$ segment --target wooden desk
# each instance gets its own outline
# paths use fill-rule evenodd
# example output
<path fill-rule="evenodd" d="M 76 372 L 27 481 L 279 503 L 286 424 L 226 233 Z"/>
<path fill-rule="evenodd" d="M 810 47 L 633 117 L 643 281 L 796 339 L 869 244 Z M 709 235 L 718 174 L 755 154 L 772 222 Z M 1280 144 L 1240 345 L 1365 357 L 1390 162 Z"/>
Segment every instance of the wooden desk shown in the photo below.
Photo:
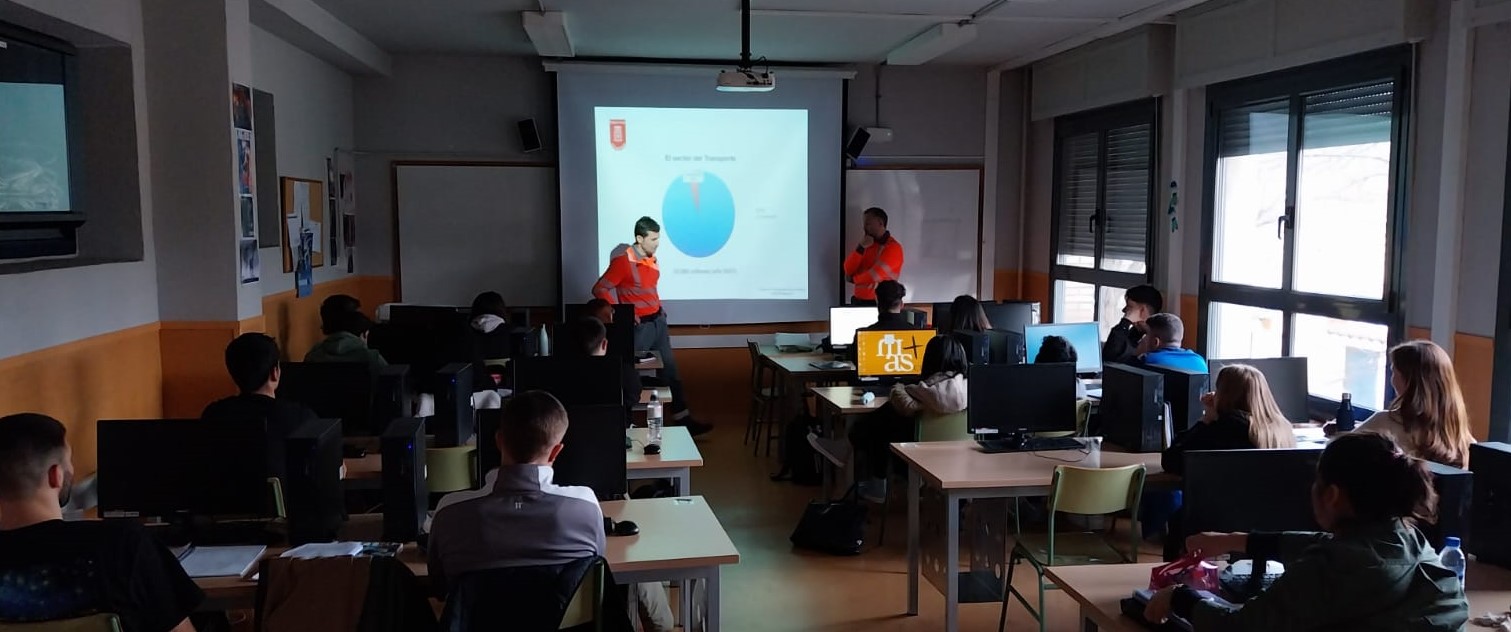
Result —
<path fill-rule="evenodd" d="M 671 387 L 656 387 L 654 388 L 645 388 L 641 390 L 639 404 L 642 406 L 647 405 L 653 392 L 657 395 L 658 400 L 664 404 L 672 402 Z"/>
<path fill-rule="evenodd" d="M 782 428 L 798 413 L 804 409 L 803 396 L 809 384 L 825 382 L 847 382 L 856 375 L 854 368 L 839 370 L 827 370 L 814 367 L 813 363 L 833 360 L 833 354 L 818 351 L 789 353 L 780 351 L 775 345 L 760 345 L 760 362 L 773 370 L 776 376 L 774 382 L 776 399 L 779 403 L 782 414 L 778 420 Z"/>
<path fill-rule="evenodd" d="M 701 453 L 686 427 L 674 426 L 663 428 L 661 453 L 656 455 L 644 455 L 644 447 L 647 442 L 648 428 L 632 428 L 629 432 L 633 446 L 627 452 L 627 480 L 636 480 L 670 478 L 674 480 L 677 496 L 687 496 L 690 491 L 690 468 L 702 467 L 704 463 Z"/>
<path fill-rule="evenodd" d="M 849 417 L 866 414 L 879 408 L 888 401 L 886 397 L 877 397 L 869 404 L 861 402 L 861 395 L 865 389 L 847 386 L 837 387 L 814 387 L 809 390 L 815 394 L 819 410 L 819 416 L 826 434 L 833 439 L 846 440 Z M 833 466 L 824 458 L 823 463 L 823 494 L 825 498 L 833 498 L 835 478 Z M 845 481 L 853 481 L 855 459 L 851 458 L 844 466 Z"/>
<path fill-rule="evenodd" d="M 944 550 L 938 554 L 941 559 L 930 559 L 931 568 L 943 568 L 942 577 L 930 579 L 946 596 L 945 631 L 957 632 L 960 595 L 959 500 L 1046 496 L 1049 492 L 1055 466 L 1072 465 L 1083 467 L 1118 467 L 1136 464 L 1145 464 L 1148 474 L 1146 480 L 1165 481 L 1158 453 L 1136 454 L 1104 450 L 987 454 L 971 441 L 952 442 L 896 443 L 890 447 L 908 466 L 908 582 L 907 614 L 916 616 L 918 609 L 918 593 L 922 562 L 920 515 L 921 487 L 926 483 L 943 495 L 942 509 L 944 525 L 939 535 L 943 540 Z"/>
<path fill-rule="evenodd" d="M 640 535 L 608 538 L 605 557 L 617 581 L 622 584 L 645 582 L 677 581 L 682 587 L 682 622 L 691 621 L 692 602 L 690 588 L 693 581 L 704 580 L 706 584 L 706 630 L 717 631 L 719 627 L 720 566 L 740 563 L 739 553 L 704 499 L 695 496 L 680 498 L 637 499 L 601 503 L 604 514 L 617 521 L 632 520 L 640 526 Z M 195 579 L 195 583 L 206 593 L 209 607 L 224 609 L 248 609 L 254 607 L 257 582 L 233 577 Z M 398 556 L 423 583 L 428 583 L 428 567 L 423 553 L 413 544 L 404 547 Z M 375 521 L 381 523 L 381 514 L 352 516 L 352 523 Z M 268 556 L 280 555 L 285 549 L 268 550 Z"/>
<path fill-rule="evenodd" d="M 1143 625 L 1122 615 L 1120 601 L 1132 595 L 1132 591 L 1147 586 L 1151 569 L 1158 565 L 1154 563 L 1139 564 L 1048 567 L 1045 575 L 1080 605 L 1081 629 L 1085 632 L 1144 632 Z M 1511 608 L 1511 571 L 1479 563 L 1471 559 L 1466 570 L 1467 595 L 1471 617 L 1490 612 L 1504 612 Z"/>
<path fill-rule="evenodd" d="M 658 352 L 650 351 L 649 353 L 653 356 L 650 360 L 643 362 L 637 362 L 635 366 L 637 371 L 646 373 L 658 371 L 664 369 L 665 365 Z"/>

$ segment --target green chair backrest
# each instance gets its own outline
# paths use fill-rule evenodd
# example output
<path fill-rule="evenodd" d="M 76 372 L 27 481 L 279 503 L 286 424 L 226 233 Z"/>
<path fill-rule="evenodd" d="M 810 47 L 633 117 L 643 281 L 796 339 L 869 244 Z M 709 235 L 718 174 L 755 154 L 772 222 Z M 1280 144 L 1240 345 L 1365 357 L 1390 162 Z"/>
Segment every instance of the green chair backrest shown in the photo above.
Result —
<path fill-rule="evenodd" d="M 121 632 L 121 626 L 116 614 L 101 613 L 85 617 L 56 621 L 29 623 L 0 623 L 0 632 Z"/>
<path fill-rule="evenodd" d="M 584 579 L 568 605 L 558 629 L 568 629 L 592 622 L 596 623 L 595 629 L 601 629 L 603 623 L 601 615 L 605 575 L 604 565 L 600 563 L 594 567 Z"/>
<path fill-rule="evenodd" d="M 446 493 L 474 488 L 473 461 L 476 457 L 477 446 L 458 446 L 442 448 L 430 448 L 426 450 L 426 479 L 428 491 L 432 493 Z"/>
<path fill-rule="evenodd" d="M 1076 412 L 1076 431 L 1035 432 L 1031 436 L 1043 438 L 1059 438 L 1077 436 L 1085 436 L 1091 410 L 1091 404 L 1090 400 L 1078 400 Z"/>
<path fill-rule="evenodd" d="M 1136 512 L 1139 505 L 1146 469 L 1141 463 L 1117 468 L 1090 468 L 1070 466 L 1056 466 L 1051 489 L 1050 506 L 1051 512 L 1062 512 L 1083 515 L 1104 515 L 1125 511 Z"/>
<path fill-rule="evenodd" d="M 926 413 L 919 416 L 916 423 L 918 442 L 930 442 L 968 440 L 975 438 L 968 430 L 967 415 L 966 411 L 943 415 L 937 415 Z"/>

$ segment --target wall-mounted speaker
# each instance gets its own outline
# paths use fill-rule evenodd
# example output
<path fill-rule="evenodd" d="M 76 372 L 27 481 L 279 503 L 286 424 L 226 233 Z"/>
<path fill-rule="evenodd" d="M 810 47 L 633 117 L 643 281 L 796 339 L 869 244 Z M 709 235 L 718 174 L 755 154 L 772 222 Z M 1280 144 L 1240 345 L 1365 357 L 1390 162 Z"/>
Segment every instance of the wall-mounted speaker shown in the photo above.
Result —
<path fill-rule="evenodd" d="M 856 128 L 847 143 L 844 151 L 846 156 L 853 160 L 859 158 L 866 145 L 871 137 L 870 133 L 864 128 Z"/>
<path fill-rule="evenodd" d="M 525 119 L 517 122 L 517 126 L 522 150 L 527 153 L 538 151 L 543 147 L 537 126 L 533 119 Z"/>

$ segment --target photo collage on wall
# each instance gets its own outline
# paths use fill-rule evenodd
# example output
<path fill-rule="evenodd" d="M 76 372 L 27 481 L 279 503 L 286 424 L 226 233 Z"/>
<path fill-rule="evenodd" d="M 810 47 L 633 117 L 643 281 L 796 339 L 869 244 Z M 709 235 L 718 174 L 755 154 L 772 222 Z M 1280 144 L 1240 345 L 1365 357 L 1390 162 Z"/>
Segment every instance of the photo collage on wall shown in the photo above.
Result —
<path fill-rule="evenodd" d="M 239 216 L 239 278 L 242 285 L 260 281 L 260 267 L 257 230 L 255 192 L 255 163 L 251 89 L 246 86 L 232 84 L 232 126 L 235 157 L 235 206 Z"/>

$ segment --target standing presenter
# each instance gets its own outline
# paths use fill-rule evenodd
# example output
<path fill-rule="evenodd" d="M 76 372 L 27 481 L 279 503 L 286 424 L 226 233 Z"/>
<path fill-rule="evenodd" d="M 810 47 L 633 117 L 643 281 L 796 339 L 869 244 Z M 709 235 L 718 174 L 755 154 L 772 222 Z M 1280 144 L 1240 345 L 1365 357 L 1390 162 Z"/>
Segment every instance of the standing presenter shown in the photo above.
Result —
<path fill-rule="evenodd" d="M 632 304 L 635 313 L 634 344 L 636 352 L 655 350 L 664 365 L 662 375 L 671 388 L 672 400 L 668 405 L 671 423 L 685 425 L 693 436 L 700 435 L 712 429 L 711 425 L 699 422 L 691 417 L 670 342 L 665 312 L 662 308 L 657 287 L 660 274 L 655 254 L 659 246 L 661 226 L 651 217 L 642 217 L 634 224 L 634 243 L 614 253 L 607 269 L 592 289 L 593 295 L 612 304 Z"/>
<path fill-rule="evenodd" d="M 881 282 L 890 280 L 895 281 L 899 279 L 904 261 L 903 247 L 890 235 L 887 214 L 882 208 L 872 207 L 865 210 L 863 216 L 863 238 L 854 250 L 846 258 L 843 265 L 846 278 L 854 285 L 852 305 L 876 305 L 877 299 L 876 289 Z"/>

